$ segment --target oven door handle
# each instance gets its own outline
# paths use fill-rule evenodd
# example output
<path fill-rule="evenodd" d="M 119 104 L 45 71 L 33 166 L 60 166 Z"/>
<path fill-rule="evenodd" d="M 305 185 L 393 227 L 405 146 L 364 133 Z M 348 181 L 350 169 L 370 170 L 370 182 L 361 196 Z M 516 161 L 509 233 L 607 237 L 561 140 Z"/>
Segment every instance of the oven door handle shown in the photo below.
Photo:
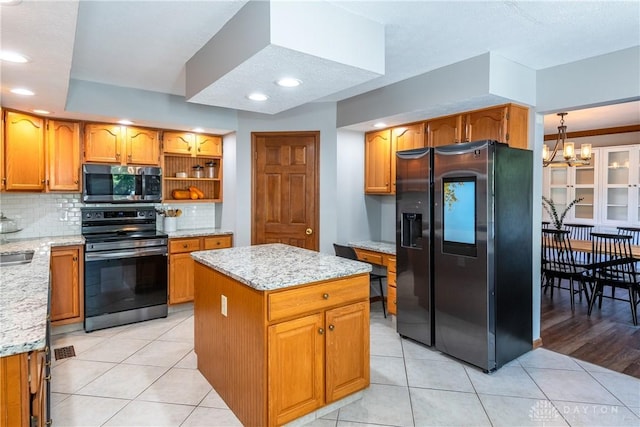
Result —
<path fill-rule="evenodd" d="M 160 255 L 167 256 L 167 251 L 166 247 L 160 247 L 158 248 L 139 248 L 130 250 L 95 252 L 85 252 L 85 261 L 94 261 L 110 259 L 114 259 L 149 256 Z"/>

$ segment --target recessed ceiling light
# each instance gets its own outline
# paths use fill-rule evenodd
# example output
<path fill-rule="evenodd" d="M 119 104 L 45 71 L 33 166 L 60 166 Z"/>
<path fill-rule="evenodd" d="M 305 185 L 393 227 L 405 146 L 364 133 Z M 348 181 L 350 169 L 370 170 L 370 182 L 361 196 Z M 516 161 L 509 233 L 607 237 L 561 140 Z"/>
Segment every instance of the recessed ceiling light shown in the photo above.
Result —
<path fill-rule="evenodd" d="M 266 101 L 268 98 L 268 96 L 264 94 L 260 93 L 252 93 L 247 96 L 248 99 L 255 101 Z"/>
<path fill-rule="evenodd" d="M 300 80 L 293 78 L 288 77 L 280 79 L 275 83 L 278 85 L 282 87 L 295 87 L 299 86 L 302 82 Z"/>
<path fill-rule="evenodd" d="M 50 111 L 39 109 L 35 109 L 31 111 L 35 112 L 33 113 L 46 115 L 50 114 Z"/>
<path fill-rule="evenodd" d="M 374 128 L 383 128 L 387 126 L 386 123 L 382 122 L 378 122 L 373 125 Z"/>
<path fill-rule="evenodd" d="M 127 119 L 121 119 L 123 120 L 119 120 L 118 123 L 124 125 L 129 125 L 133 124 L 133 122 Z"/>
<path fill-rule="evenodd" d="M 192 132 L 200 133 L 204 132 L 204 129 L 199 127 L 197 127 L 192 129 Z"/>
<path fill-rule="evenodd" d="M 30 59 L 26 56 L 16 52 L 10 51 L 0 51 L 0 60 L 9 62 L 20 63 L 25 63 L 30 61 Z"/>
<path fill-rule="evenodd" d="M 11 89 L 11 92 L 18 95 L 31 96 L 33 96 L 35 93 L 33 91 L 23 88 L 13 88 L 15 89 Z"/>

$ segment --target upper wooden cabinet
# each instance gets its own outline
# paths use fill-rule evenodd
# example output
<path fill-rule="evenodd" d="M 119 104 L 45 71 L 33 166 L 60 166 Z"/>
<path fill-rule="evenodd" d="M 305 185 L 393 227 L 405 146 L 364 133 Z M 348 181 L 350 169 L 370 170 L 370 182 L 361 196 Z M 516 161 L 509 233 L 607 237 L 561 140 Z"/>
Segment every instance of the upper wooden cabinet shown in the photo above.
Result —
<path fill-rule="evenodd" d="M 488 140 L 496 140 L 517 148 L 527 148 L 528 120 L 528 108 L 513 104 L 507 104 L 489 108 L 468 112 L 462 114 L 430 119 L 427 123 L 427 145 L 433 147 L 471 141 Z"/>
<path fill-rule="evenodd" d="M 155 130 L 109 124 L 86 124 L 84 139 L 84 162 L 127 164 L 136 165 L 151 165 L 158 166 L 160 162 L 160 151 L 159 132 Z"/>
<path fill-rule="evenodd" d="M 376 194 L 389 194 L 392 188 L 391 181 L 391 131 L 388 129 L 365 134 L 365 193 Z"/>
<path fill-rule="evenodd" d="M 196 144 L 195 142 L 196 150 L 195 155 L 200 156 L 222 156 L 222 139 L 220 136 L 216 136 L 200 134 L 196 134 Z"/>
<path fill-rule="evenodd" d="M 365 134 L 365 194 L 395 194 L 396 152 L 421 147 L 435 147 L 465 142 L 484 140 L 495 140 L 505 143 L 512 147 L 528 149 L 528 108 L 513 104 L 506 104 L 484 109 L 431 119 L 426 122 L 418 123 L 372 132 Z"/>
<path fill-rule="evenodd" d="M 124 127 L 125 135 L 124 142 L 127 156 L 124 162 L 128 164 L 155 165 L 160 165 L 160 147 L 159 132 L 155 130 L 131 127 Z"/>
<path fill-rule="evenodd" d="M 396 189 L 396 159 L 395 152 L 426 147 L 425 132 L 424 134 L 425 123 L 418 123 L 416 124 L 393 128 L 391 131 L 392 137 L 392 144 L 390 164 L 391 174 L 391 184 L 390 193 L 395 195 Z"/>
<path fill-rule="evenodd" d="M 77 122 L 73 122 L 54 120 L 48 120 L 46 125 L 47 129 L 46 137 L 47 155 L 47 189 L 53 191 L 63 191 L 80 192 L 80 124 Z"/>
<path fill-rule="evenodd" d="M 427 122 L 427 146 L 432 147 L 447 145 L 454 143 L 458 143 L 462 141 L 463 117 L 459 115 L 432 119 Z"/>
<path fill-rule="evenodd" d="M 5 117 L 5 132 L 3 140 L 6 155 L 2 167 L 4 174 L 3 189 L 10 191 L 80 191 L 80 125 L 76 122 L 53 120 L 45 120 L 44 118 L 8 111 Z"/>
<path fill-rule="evenodd" d="M 44 118 L 37 117 L 11 111 L 7 111 L 5 118 L 5 139 L 4 143 L 5 157 L 5 189 L 20 191 L 41 191 L 45 189 L 45 162 L 44 139 Z"/>
<path fill-rule="evenodd" d="M 217 157 L 222 156 L 222 139 L 220 136 L 182 132 L 167 131 L 163 133 L 163 152 L 166 154 L 173 154 L 194 156 Z"/>
<path fill-rule="evenodd" d="M 396 165 L 395 152 L 399 151 L 424 147 L 426 144 L 424 132 L 424 123 L 418 123 L 411 125 L 403 126 L 365 134 L 365 193 L 372 194 L 395 194 L 395 185 Z"/>

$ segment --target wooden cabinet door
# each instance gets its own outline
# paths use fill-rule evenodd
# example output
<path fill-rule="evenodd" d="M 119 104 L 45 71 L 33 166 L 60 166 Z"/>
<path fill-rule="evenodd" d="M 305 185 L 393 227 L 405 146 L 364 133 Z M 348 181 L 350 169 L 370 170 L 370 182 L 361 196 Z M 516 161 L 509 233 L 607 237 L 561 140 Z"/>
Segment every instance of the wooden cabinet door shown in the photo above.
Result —
<path fill-rule="evenodd" d="M 80 281 L 80 260 L 81 250 L 77 247 L 61 247 L 57 248 L 52 248 L 51 253 L 50 269 L 51 275 L 51 321 L 58 325 L 82 320 L 83 314 L 83 292 Z"/>
<path fill-rule="evenodd" d="M 201 134 L 196 134 L 196 156 L 222 156 L 222 138 L 218 136 L 205 135 Z"/>
<path fill-rule="evenodd" d="M 391 130 L 384 130 L 365 134 L 365 193 L 378 194 L 388 194 L 392 192 L 391 183 Z"/>
<path fill-rule="evenodd" d="M 84 162 L 111 163 L 115 163 L 120 164 L 123 159 L 121 158 L 122 142 L 122 137 L 121 126 L 108 124 L 87 124 L 85 127 L 84 142 Z"/>
<path fill-rule="evenodd" d="M 193 133 L 177 132 L 163 132 L 163 152 L 169 154 L 194 155 L 195 150 L 194 149 L 195 136 Z"/>
<path fill-rule="evenodd" d="M 44 127 L 44 120 L 38 117 L 12 112 L 7 112 L 5 122 L 5 171 L 6 177 L 5 190 L 31 191 L 42 191 L 45 187 Z"/>
<path fill-rule="evenodd" d="M 395 152 L 400 151 L 421 148 L 425 147 L 424 123 L 419 123 L 409 126 L 403 126 L 392 129 L 392 153 L 390 161 L 391 171 L 391 194 L 396 194 L 396 159 Z"/>
<path fill-rule="evenodd" d="M 76 122 L 72 122 L 53 120 L 47 121 L 47 178 L 48 190 L 53 191 L 65 191 L 80 192 L 80 124 Z"/>
<path fill-rule="evenodd" d="M 0 358 L 0 426 L 30 426 L 30 403 L 28 361 L 28 353 L 21 353 L 14 355 Z"/>
<path fill-rule="evenodd" d="M 159 158 L 160 148 L 158 131 L 140 128 L 131 127 L 127 127 L 125 141 L 127 149 L 127 156 L 126 160 L 127 164 L 159 165 Z"/>
<path fill-rule="evenodd" d="M 434 147 L 453 144 L 461 142 L 462 138 L 462 116 L 448 116 L 427 121 L 427 146 Z"/>
<path fill-rule="evenodd" d="M 409 126 L 404 126 L 392 129 L 392 134 L 394 141 L 395 151 L 400 151 L 421 148 L 425 147 L 426 145 L 424 130 L 424 123 L 419 123 Z"/>
<path fill-rule="evenodd" d="M 322 312 L 304 317 L 274 325 L 268 327 L 268 390 L 269 402 L 268 406 L 270 425 L 281 425 L 319 408 L 324 402 L 324 340 L 325 334 Z"/>
<path fill-rule="evenodd" d="M 136 165 L 151 165 L 158 166 L 160 161 L 159 154 L 160 154 L 159 131 L 133 127 L 127 127 L 125 140 L 127 152 L 126 163 Z"/>
<path fill-rule="evenodd" d="M 169 256 L 169 304 L 175 304 L 193 301 L 194 297 L 194 271 L 195 263 L 188 251 L 187 253 L 173 254 Z"/>
<path fill-rule="evenodd" d="M 506 133 L 507 135 L 506 123 L 507 105 L 502 107 L 492 108 L 472 112 L 465 115 L 465 133 L 464 142 L 484 140 L 495 140 L 501 142 L 506 142 Z"/>
<path fill-rule="evenodd" d="M 529 112 L 527 107 L 514 104 L 510 104 L 508 107 L 507 120 L 507 133 L 505 136 L 505 140 L 511 147 L 524 149 L 528 149 L 529 146 L 528 141 L 528 126 Z"/>
<path fill-rule="evenodd" d="M 342 398 L 369 385 L 370 376 L 369 327 L 368 319 L 369 315 L 369 302 L 361 302 L 326 311 L 326 402 L 329 403 Z"/>

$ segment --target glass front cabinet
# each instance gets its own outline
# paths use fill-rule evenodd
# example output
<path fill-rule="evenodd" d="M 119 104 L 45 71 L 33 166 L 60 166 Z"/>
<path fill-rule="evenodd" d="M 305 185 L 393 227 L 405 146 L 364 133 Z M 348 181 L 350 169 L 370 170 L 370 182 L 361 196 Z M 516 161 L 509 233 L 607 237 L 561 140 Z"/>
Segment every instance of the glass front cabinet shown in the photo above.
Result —
<path fill-rule="evenodd" d="M 603 167 L 601 171 L 603 199 L 602 223 L 610 226 L 637 225 L 640 221 L 640 145 L 607 148 L 602 150 L 603 162 Z"/>
<path fill-rule="evenodd" d="M 598 184 L 597 161 L 599 154 L 594 148 L 591 163 L 587 165 L 572 167 L 565 166 L 544 168 L 543 175 L 544 182 L 543 189 L 543 194 L 552 200 L 559 215 L 565 210 L 568 204 L 575 199 L 582 199 L 566 214 L 564 223 L 575 223 L 594 224 L 597 219 L 598 193 Z M 542 219 L 549 221 L 548 214 L 544 210 Z"/>
<path fill-rule="evenodd" d="M 614 229 L 618 226 L 637 226 L 640 222 L 640 145 L 626 145 L 622 146 L 594 148 L 592 160 L 589 165 L 570 167 L 547 167 L 543 169 L 543 195 L 553 200 L 559 215 L 573 199 L 583 198 L 569 212 L 565 218 L 564 223 L 584 223 Z M 549 215 L 543 209 L 543 221 L 549 221 Z"/>

